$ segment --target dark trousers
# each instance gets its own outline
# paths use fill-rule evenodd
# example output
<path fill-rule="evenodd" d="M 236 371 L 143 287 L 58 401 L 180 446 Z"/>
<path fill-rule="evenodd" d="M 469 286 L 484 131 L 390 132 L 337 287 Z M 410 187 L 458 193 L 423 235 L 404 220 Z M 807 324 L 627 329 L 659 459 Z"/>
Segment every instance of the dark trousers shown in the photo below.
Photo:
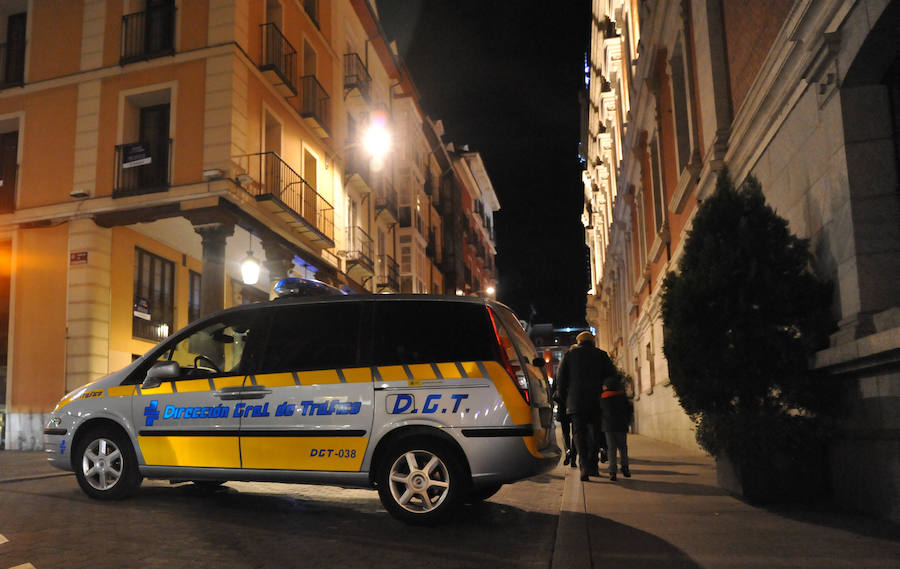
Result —
<path fill-rule="evenodd" d="M 599 410 L 593 412 L 577 413 L 570 415 L 574 428 L 575 445 L 579 459 L 579 465 L 582 475 L 599 469 L 599 450 L 606 447 L 606 442 L 601 429 L 601 414 Z"/>
<path fill-rule="evenodd" d="M 562 431 L 562 434 L 565 450 L 573 456 L 577 455 L 571 439 L 572 429 L 572 425 L 571 416 L 564 413 L 559 418 Z"/>
<path fill-rule="evenodd" d="M 618 457 L 621 461 L 621 465 L 626 473 L 629 466 L 629 462 L 627 444 L 627 433 L 623 432 L 605 432 L 608 448 L 609 463 L 608 472 L 611 474 L 617 474 L 617 449 L 618 451 Z"/>

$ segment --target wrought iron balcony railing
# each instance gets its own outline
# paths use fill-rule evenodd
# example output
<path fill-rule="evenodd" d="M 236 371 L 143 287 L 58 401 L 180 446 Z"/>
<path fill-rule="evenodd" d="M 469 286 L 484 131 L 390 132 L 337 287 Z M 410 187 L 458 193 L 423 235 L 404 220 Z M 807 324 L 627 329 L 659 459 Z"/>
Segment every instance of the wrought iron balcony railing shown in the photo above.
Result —
<path fill-rule="evenodd" d="M 360 227 L 348 227 L 348 239 L 347 260 L 348 264 L 357 264 L 364 268 L 370 272 L 374 271 L 373 256 L 373 251 L 374 247 L 372 238 Z"/>
<path fill-rule="evenodd" d="M 122 16 L 122 38 L 120 60 L 121 65 L 137 61 L 146 60 L 174 54 L 175 26 L 176 9 L 174 3 L 154 6 L 144 11 Z"/>
<path fill-rule="evenodd" d="M 330 111 L 330 97 L 324 88 L 314 75 L 308 75 L 301 78 L 301 91 L 300 106 L 299 110 L 302 117 L 312 121 L 312 126 L 317 130 L 319 135 L 325 137 L 329 136 L 331 120 Z"/>
<path fill-rule="evenodd" d="M 386 210 L 395 220 L 398 219 L 398 198 L 396 190 L 388 182 L 383 182 L 380 188 L 376 190 L 375 204 L 376 214 Z"/>
<path fill-rule="evenodd" d="M 362 61 L 357 53 L 348 53 L 344 55 L 344 84 L 345 94 L 357 89 L 359 93 L 366 101 L 370 100 L 371 77 L 365 65 Z"/>
<path fill-rule="evenodd" d="M 269 77 L 284 96 L 297 96 L 297 72 L 296 63 L 297 51 L 284 36 L 275 23 L 265 23 L 260 26 L 262 39 L 262 51 L 259 69 L 266 74 L 271 73 Z"/>
<path fill-rule="evenodd" d="M 5 43 L 0 45 L 0 89 L 11 87 L 20 86 L 24 85 L 24 72 L 25 44 L 22 42 L 13 44 Z"/>
<path fill-rule="evenodd" d="M 115 146 L 115 178 L 113 192 L 113 198 L 167 191 L 171 184 L 171 159 L 172 139 L 157 141 L 148 141 L 124 144 Z"/>
<path fill-rule="evenodd" d="M 399 279 L 399 265 L 393 257 L 386 254 L 378 255 L 377 261 L 376 280 L 377 289 L 390 289 L 396 292 L 400 290 Z"/>
<path fill-rule="evenodd" d="M 249 180 L 242 183 L 243 187 L 259 201 L 270 201 L 274 203 L 294 221 L 300 232 L 314 232 L 317 236 L 316 240 L 328 240 L 333 246 L 334 234 L 334 210 L 332 205 L 324 198 L 276 153 L 271 151 L 236 157 L 235 160 L 243 172 L 249 176 Z M 241 182 L 241 174 L 237 178 Z"/>

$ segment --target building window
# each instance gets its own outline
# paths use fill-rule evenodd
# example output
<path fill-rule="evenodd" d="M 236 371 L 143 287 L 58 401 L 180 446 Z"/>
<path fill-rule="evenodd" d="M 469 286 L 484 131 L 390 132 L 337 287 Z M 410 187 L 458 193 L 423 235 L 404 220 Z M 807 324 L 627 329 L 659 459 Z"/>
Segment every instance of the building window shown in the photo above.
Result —
<path fill-rule="evenodd" d="M 655 369 L 653 353 L 652 347 L 652 343 L 646 343 L 646 357 L 648 365 L 649 379 L 649 388 L 651 393 L 655 385 Z"/>
<path fill-rule="evenodd" d="M 120 60 L 121 65 L 137 61 L 145 60 L 175 54 L 175 19 L 176 9 L 174 0 L 147 0 L 145 11 L 123 15 L 122 20 L 122 38 Z"/>
<path fill-rule="evenodd" d="M 303 0 L 303 7 L 306 12 L 318 29 L 319 27 L 318 0 Z"/>
<path fill-rule="evenodd" d="M 166 338 L 174 329 L 174 262 L 168 260 L 139 248 L 135 248 L 133 323 L 133 337 L 154 341 L 159 341 Z"/>
<path fill-rule="evenodd" d="M 658 138 L 654 137 L 650 144 L 650 156 L 652 180 L 653 206 L 655 227 L 656 233 L 661 233 L 665 221 L 664 190 L 662 182 L 661 171 L 660 151 Z"/>
<path fill-rule="evenodd" d="M 197 320 L 200 316 L 201 288 L 201 275 L 194 271 L 189 271 L 188 313 L 188 324 Z"/>
<path fill-rule="evenodd" d="M 0 213 L 12 213 L 15 209 L 16 190 L 18 167 L 17 163 L 18 155 L 18 141 L 19 135 L 18 131 L 13 131 L 0 134 Z"/>
<path fill-rule="evenodd" d="M 690 118 L 688 84 L 686 80 L 685 61 L 683 56 L 682 41 L 678 40 L 673 56 L 670 61 L 672 84 L 672 97 L 674 126 L 676 139 L 676 148 L 678 164 L 678 171 L 682 172 L 689 162 L 691 154 L 692 139 L 691 116 Z"/>
<path fill-rule="evenodd" d="M 9 15 L 7 19 L 6 42 L 0 45 L 0 89 L 24 85 L 24 80 L 27 12 Z"/>

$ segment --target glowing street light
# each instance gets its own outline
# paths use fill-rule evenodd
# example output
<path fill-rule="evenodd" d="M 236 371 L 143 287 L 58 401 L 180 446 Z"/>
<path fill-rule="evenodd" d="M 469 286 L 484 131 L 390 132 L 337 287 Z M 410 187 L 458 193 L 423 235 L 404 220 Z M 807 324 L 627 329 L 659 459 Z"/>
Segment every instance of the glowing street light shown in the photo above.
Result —
<path fill-rule="evenodd" d="M 385 158 L 390 149 L 391 141 L 390 133 L 387 127 L 388 123 L 386 114 L 382 111 L 376 111 L 373 115 L 370 123 L 362 138 L 362 144 L 368 155 L 372 157 L 372 165 L 374 170 L 380 170 L 383 164 Z"/>

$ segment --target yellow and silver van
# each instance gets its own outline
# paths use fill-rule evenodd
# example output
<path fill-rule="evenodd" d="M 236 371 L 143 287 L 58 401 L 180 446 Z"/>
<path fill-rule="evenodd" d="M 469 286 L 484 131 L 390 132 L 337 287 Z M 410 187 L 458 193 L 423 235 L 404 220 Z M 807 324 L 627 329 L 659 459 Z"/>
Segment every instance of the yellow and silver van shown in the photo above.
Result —
<path fill-rule="evenodd" d="M 208 486 L 236 480 L 313 483 L 376 488 L 387 511 L 411 523 L 434 523 L 463 501 L 486 499 L 504 484 L 551 470 L 559 460 L 543 363 L 513 312 L 500 303 L 476 298 L 391 295 L 355 296 L 299 296 L 289 294 L 276 300 L 231 308 L 202 319 L 175 334 L 122 370 L 68 394 L 56 407 L 44 432 L 45 449 L 53 466 L 74 471 L 81 488 L 94 499 L 118 499 L 134 494 L 143 478 L 187 480 Z M 300 291 L 290 283 L 281 290 Z"/>

